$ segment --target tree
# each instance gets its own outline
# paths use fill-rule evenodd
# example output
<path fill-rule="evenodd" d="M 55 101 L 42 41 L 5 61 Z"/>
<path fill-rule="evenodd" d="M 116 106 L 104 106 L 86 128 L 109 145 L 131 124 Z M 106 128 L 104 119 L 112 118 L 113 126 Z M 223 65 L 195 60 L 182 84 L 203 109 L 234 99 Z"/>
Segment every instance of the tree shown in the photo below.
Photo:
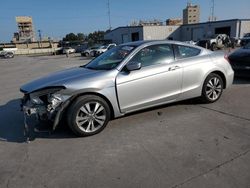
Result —
<path fill-rule="evenodd" d="M 86 40 L 86 36 L 82 33 L 78 33 L 77 35 L 78 39 L 78 41 L 85 41 Z"/>
<path fill-rule="evenodd" d="M 63 41 L 87 41 L 90 46 L 94 44 L 102 42 L 104 39 L 104 34 L 107 32 L 103 31 L 95 31 L 93 32 L 88 34 L 88 36 L 86 36 L 82 33 L 76 33 L 78 34 L 71 33 L 67 34 L 63 39 Z"/>
<path fill-rule="evenodd" d="M 89 34 L 88 37 L 88 41 L 89 45 L 91 45 L 95 43 L 97 43 L 103 40 L 104 40 L 104 36 L 105 32 L 103 31 L 96 31 L 94 32 Z"/>
<path fill-rule="evenodd" d="M 66 35 L 63 39 L 63 41 L 84 41 L 86 38 L 84 34 L 83 33 L 73 34 L 75 33 L 70 33 Z"/>

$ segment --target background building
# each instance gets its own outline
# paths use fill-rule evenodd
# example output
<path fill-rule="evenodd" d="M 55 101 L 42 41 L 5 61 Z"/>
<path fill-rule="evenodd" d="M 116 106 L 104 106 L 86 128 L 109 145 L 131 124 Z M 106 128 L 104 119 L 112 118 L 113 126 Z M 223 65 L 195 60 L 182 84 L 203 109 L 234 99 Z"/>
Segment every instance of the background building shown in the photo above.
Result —
<path fill-rule="evenodd" d="M 190 3 L 188 3 L 186 8 L 183 11 L 183 24 L 190 24 L 199 23 L 200 21 L 200 7 L 197 5 L 193 5 Z"/>
<path fill-rule="evenodd" d="M 13 42 L 34 42 L 35 40 L 35 35 L 33 23 L 32 17 L 26 16 L 18 16 L 17 18 L 16 16 L 16 21 L 18 28 L 18 33 L 19 34 L 15 33 L 13 38 Z"/>
<path fill-rule="evenodd" d="M 232 38 L 242 38 L 246 33 L 250 33 L 250 19 L 233 19 L 231 20 L 225 20 L 209 22 L 199 23 L 193 24 L 189 24 L 178 26 L 167 25 L 161 26 L 135 26 L 119 27 L 105 34 L 104 38 L 118 44 L 135 41 L 142 40 L 160 40 L 171 39 L 181 41 L 189 41 L 191 40 L 196 41 L 206 39 L 211 37 L 216 34 L 226 34 Z"/>
<path fill-rule="evenodd" d="M 230 20 L 224 20 L 218 21 L 208 22 L 193 24 L 182 25 L 180 29 L 180 40 L 183 41 L 187 41 L 191 40 L 196 41 L 213 37 L 213 35 L 218 34 L 227 34 L 229 37 L 234 38 L 242 38 L 245 34 L 250 32 L 250 19 L 234 19 Z"/>
<path fill-rule="evenodd" d="M 172 39 L 177 40 L 180 38 L 179 27 L 180 26 L 168 26 L 165 25 L 161 26 L 135 26 L 119 27 L 105 34 L 104 38 L 105 40 L 109 40 L 117 44 L 118 44 L 135 41 L 144 40 L 157 40 Z"/>
<path fill-rule="evenodd" d="M 166 21 L 166 25 L 172 25 L 179 26 L 183 24 L 183 20 L 179 18 L 170 18 L 172 19 L 167 19 Z"/>

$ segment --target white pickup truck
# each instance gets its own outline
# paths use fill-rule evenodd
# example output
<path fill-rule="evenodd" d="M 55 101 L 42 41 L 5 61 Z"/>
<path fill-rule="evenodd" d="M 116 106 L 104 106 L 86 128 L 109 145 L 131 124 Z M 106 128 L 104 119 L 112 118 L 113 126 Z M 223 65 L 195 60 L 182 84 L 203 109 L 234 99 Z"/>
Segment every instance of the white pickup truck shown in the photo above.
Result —
<path fill-rule="evenodd" d="M 7 58 L 14 58 L 14 52 L 18 49 L 16 48 L 4 48 L 0 49 L 0 57 Z"/>
<path fill-rule="evenodd" d="M 110 49 L 116 46 L 116 44 L 112 43 L 113 44 L 109 44 L 104 46 L 99 47 L 96 51 L 95 49 L 95 54 L 92 56 L 98 56 Z"/>

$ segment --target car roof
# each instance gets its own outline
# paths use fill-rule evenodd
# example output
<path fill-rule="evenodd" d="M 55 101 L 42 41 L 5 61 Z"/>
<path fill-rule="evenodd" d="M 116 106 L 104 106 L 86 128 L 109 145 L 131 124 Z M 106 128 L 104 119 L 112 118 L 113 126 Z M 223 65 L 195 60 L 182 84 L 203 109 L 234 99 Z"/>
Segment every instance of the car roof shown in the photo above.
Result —
<path fill-rule="evenodd" d="M 205 49 L 199 46 L 195 45 L 182 42 L 178 41 L 170 40 L 146 40 L 144 41 L 140 41 L 132 42 L 121 44 L 122 46 L 131 45 L 129 46 L 134 46 L 138 47 L 144 45 L 150 45 L 165 44 L 170 44 L 183 45 L 196 48 L 203 50 L 205 50 Z"/>

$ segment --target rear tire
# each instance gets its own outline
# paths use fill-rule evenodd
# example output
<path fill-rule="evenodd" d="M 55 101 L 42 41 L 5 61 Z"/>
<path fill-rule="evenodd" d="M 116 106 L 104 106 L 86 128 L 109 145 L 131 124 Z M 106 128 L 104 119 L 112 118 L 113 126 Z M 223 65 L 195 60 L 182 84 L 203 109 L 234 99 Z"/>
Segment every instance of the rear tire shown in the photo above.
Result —
<path fill-rule="evenodd" d="M 224 84 L 222 79 L 218 74 L 212 73 L 208 75 L 203 85 L 202 94 L 201 98 L 202 102 L 207 103 L 213 103 L 217 101 L 221 96 L 223 92 L 223 90 Z"/>
<path fill-rule="evenodd" d="M 109 121 L 111 116 L 110 114 L 110 110 L 109 106 L 105 100 L 100 97 L 93 95 L 86 95 L 76 99 L 73 103 L 69 108 L 67 114 L 67 121 L 70 128 L 77 136 L 90 136 L 98 133 L 102 131 L 106 126 Z"/>

